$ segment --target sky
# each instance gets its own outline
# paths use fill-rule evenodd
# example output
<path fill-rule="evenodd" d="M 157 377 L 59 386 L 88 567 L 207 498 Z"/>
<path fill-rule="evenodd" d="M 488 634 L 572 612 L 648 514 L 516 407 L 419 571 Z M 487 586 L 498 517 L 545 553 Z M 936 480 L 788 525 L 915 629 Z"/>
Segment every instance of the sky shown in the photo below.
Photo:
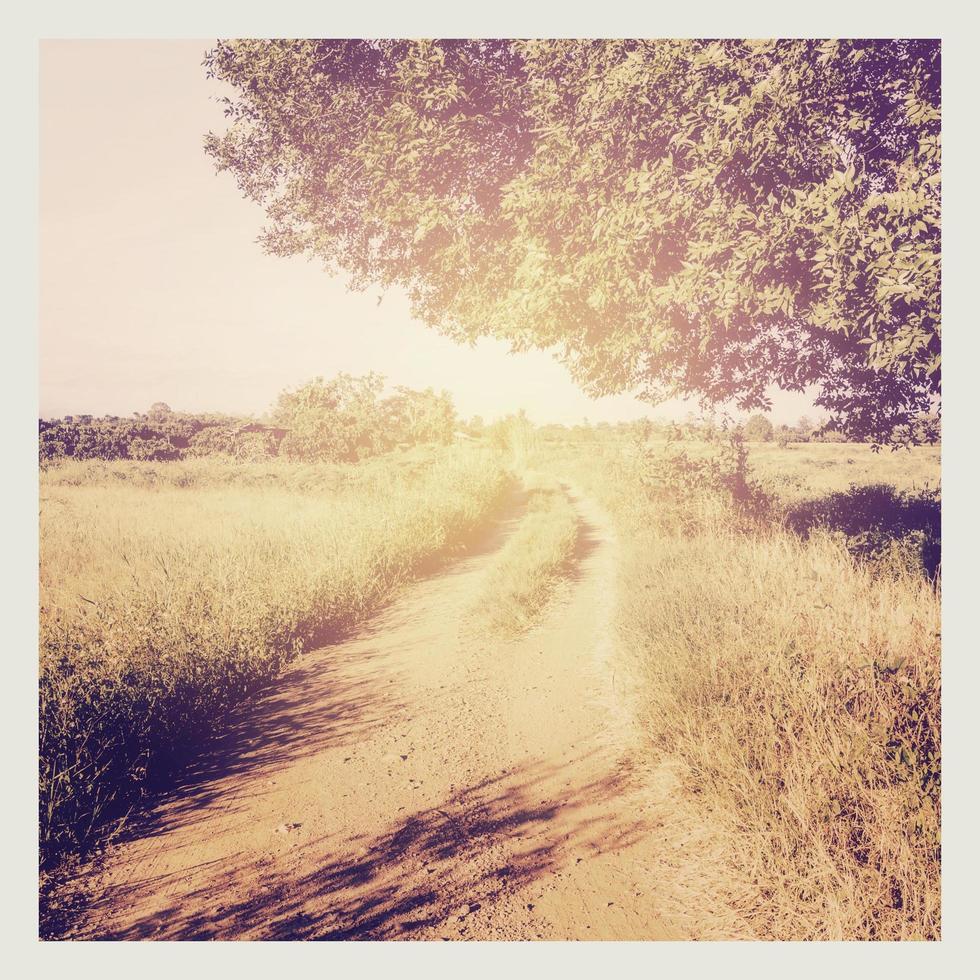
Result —
<path fill-rule="evenodd" d="M 255 241 L 264 220 L 260 207 L 242 197 L 231 174 L 217 174 L 202 148 L 205 133 L 225 127 L 216 83 L 207 79 L 201 63 L 209 42 L 201 41 L 46 41 L 41 44 L 40 135 L 41 178 L 40 413 L 43 418 L 69 414 L 128 415 L 162 400 L 178 411 L 260 414 L 270 408 L 279 392 L 319 375 L 381 373 L 394 385 L 449 390 L 461 415 L 492 419 L 523 408 L 535 422 L 626 421 L 644 416 L 680 420 L 696 406 L 675 401 L 653 406 L 625 394 L 593 400 L 576 387 L 565 368 L 547 352 L 510 353 L 506 343 L 485 338 L 472 347 L 458 345 L 412 318 L 406 297 L 400 291 L 353 293 L 311 261 L 265 255 Z M 773 421 L 791 422 L 814 411 L 809 396 L 773 391 Z"/>

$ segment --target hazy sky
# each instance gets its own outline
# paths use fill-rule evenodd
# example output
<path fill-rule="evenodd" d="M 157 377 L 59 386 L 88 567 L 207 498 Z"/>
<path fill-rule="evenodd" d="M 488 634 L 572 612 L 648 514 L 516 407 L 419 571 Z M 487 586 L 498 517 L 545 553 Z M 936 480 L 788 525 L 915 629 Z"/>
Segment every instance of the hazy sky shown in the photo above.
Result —
<path fill-rule="evenodd" d="M 43 41 L 41 52 L 41 183 L 40 412 L 46 417 L 86 413 L 127 415 L 162 399 L 176 410 L 260 413 L 269 407 L 278 392 L 319 374 L 380 372 L 395 384 L 450 389 L 462 415 L 490 418 L 524 407 L 535 421 L 625 420 L 643 415 L 682 418 L 690 407 L 675 402 L 654 408 L 626 395 L 593 401 L 576 388 L 565 369 L 546 353 L 509 354 L 504 343 L 484 339 L 475 348 L 461 347 L 411 318 L 405 298 L 398 292 L 353 294 L 310 261 L 267 257 L 255 242 L 264 215 L 256 205 L 242 199 L 231 174 L 217 175 L 201 147 L 205 132 L 223 128 L 223 115 L 201 65 L 208 41 Z M 776 392 L 773 418 L 789 422 L 814 410 L 806 397 Z"/>

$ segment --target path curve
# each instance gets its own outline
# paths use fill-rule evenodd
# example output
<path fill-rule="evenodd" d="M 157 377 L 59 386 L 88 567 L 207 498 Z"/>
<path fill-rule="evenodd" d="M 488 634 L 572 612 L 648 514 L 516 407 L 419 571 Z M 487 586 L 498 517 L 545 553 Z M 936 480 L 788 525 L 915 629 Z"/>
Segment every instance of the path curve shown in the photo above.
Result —
<path fill-rule="evenodd" d="M 168 798 L 75 880 L 93 899 L 72 930 L 72 938 L 155 939 L 672 939 L 657 904 L 657 806 L 631 770 L 628 693 L 618 688 L 613 630 L 616 541 L 608 523 L 593 502 L 570 490 L 581 521 L 574 571 L 538 627 L 517 641 L 502 643 L 478 635 L 467 618 L 496 554 L 523 517 L 522 495 L 516 495 L 485 537 L 468 555 L 428 579 L 415 583 L 353 638 L 302 656 L 262 698 L 239 709 L 230 728 L 190 770 Z"/>

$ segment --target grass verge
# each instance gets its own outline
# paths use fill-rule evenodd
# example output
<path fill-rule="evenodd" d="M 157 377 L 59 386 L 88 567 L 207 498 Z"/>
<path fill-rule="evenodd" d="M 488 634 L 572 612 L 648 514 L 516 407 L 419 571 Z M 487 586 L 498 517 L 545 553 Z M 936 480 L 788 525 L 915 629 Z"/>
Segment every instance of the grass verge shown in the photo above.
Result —
<path fill-rule="evenodd" d="M 506 543 L 489 573 L 481 596 L 477 619 L 480 624 L 499 634 L 514 636 L 531 627 L 564 576 L 574 553 L 579 529 L 576 511 L 559 483 L 551 478 L 532 474 L 525 478 L 528 497 L 526 513 L 518 529 Z"/>

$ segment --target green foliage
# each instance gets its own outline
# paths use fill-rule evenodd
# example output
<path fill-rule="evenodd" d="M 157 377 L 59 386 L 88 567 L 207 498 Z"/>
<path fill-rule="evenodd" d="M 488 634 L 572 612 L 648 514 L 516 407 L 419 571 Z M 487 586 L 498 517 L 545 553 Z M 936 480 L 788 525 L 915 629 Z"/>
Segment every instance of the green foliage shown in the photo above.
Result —
<path fill-rule="evenodd" d="M 486 425 L 481 415 L 474 415 L 468 422 L 463 425 L 463 430 L 469 435 L 475 438 L 479 438 L 483 436 L 486 430 Z"/>
<path fill-rule="evenodd" d="M 780 448 L 785 448 L 796 439 L 797 434 L 788 426 L 783 424 L 775 428 L 773 435 L 775 441 Z"/>
<path fill-rule="evenodd" d="M 898 491 L 885 484 L 852 485 L 847 490 L 834 492 L 819 498 L 800 501 L 788 509 L 784 518 L 786 526 L 806 538 L 818 528 L 841 534 L 848 551 L 857 558 L 874 565 L 883 571 L 901 574 L 908 573 L 936 578 L 941 567 L 941 509 L 939 492 L 934 490 Z"/>
<path fill-rule="evenodd" d="M 438 394 L 431 389 L 417 391 L 404 387 L 398 387 L 394 395 L 383 402 L 382 409 L 386 416 L 385 428 L 397 441 L 415 444 L 447 444 L 451 442 L 456 423 L 456 412 L 450 395 L 444 391 Z M 475 430 L 474 435 L 482 434 L 482 419 Z"/>
<path fill-rule="evenodd" d="M 192 436 L 184 453 L 184 458 L 223 456 L 252 461 L 259 460 L 277 455 L 285 430 L 270 429 L 258 424 L 249 425 L 217 425 L 205 427 Z"/>
<path fill-rule="evenodd" d="M 639 387 L 652 399 L 685 393 L 716 404 L 734 399 L 743 410 L 767 408 L 766 388 L 773 383 L 791 391 L 818 385 L 818 402 L 852 438 L 888 440 L 895 428 L 929 407 L 940 391 L 940 47 L 929 40 L 608 40 L 456 41 L 248 40 L 220 42 L 205 58 L 209 74 L 232 86 L 226 133 L 208 136 L 207 151 L 269 215 L 263 244 L 275 254 L 311 253 L 333 270 L 346 270 L 354 286 L 403 284 L 418 315 L 462 341 L 493 334 L 519 349 L 557 347 L 579 381 L 594 395 Z"/>
<path fill-rule="evenodd" d="M 746 440 L 756 442 L 765 442 L 772 441 L 774 433 L 773 425 L 768 418 L 761 414 L 756 414 L 748 419 L 743 429 L 743 435 Z"/>
<path fill-rule="evenodd" d="M 329 381 L 317 378 L 296 390 L 283 392 L 280 396 L 274 413 L 277 422 L 289 431 L 282 444 L 283 454 L 289 457 L 310 460 L 349 462 L 379 454 L 399 444 L 447 444 L 451 442 L 456 422 L 455 409 L 448 392 L 437 394 L 431 389 L 417 391 L 401 386 L 388 398 L 380 398 L 385 379 L 374 373 L 358 378 L 341 373 Z"/>
<path fill-rule="evenodd" d="M 142 461 L 164 461 L 178 459 L 181 454 L 168 440 L 156 437 L 146 438 L 135 437 L 129 441 L 128 454 L 130 459 Z"/>
<path fill-rule="evenodd" d="M 280 393 L 274 412 L 275 421 L 289 431 L 281 446 L 284 456 L 299 459 L 351 462 L 382 451 L 388 445 L 378 398 L 383 386 L 383 378 L 372 373 L 360 378 L 342 373 L 327 382 L 320 376 L 297 389 Z"/>
<path fill-rule="evenodd" d="M 84 416 L 39 421 L 39 457 L 42 462 L 52 462 L 67 458 L 112 460 L 169 461 L 197 456 L 224 455 L 246 459 L 276 454 L 283 431 L 248 420 L 217 416 L 198 416 L 151 410 L 147 415 L 126 419 L 113 417 L 95 418 Z"/>
<path fill-rule="evenodd" d="M 935 444 L 941 442 L 941 421 L 938 414 L 924 413 L 896 427 L 892 434 L 892 444 L 905 446 Z"/>
<path fill-rule="evenodd" d="M 811 437 L 812 441 L 823 443 L 842 443 L 847 441 L 846 435 L 842 432 L 836 429 L 829 428 L 825 428 Z"/>
<path fill-rule="evenodd" d="M 490 445 L 503 452 L 510 453 L 516 462 L 523 463 L 527 454 L 537 445 L 537 433 L 533 424 L 522 410 L 497 421 L 488 429 L 488 437 Z"/>
<path fill-rule="evenodd" d="M 731 512 L 736 523 L 748 530 L 771 516 L 773 502 L 771 496 L 749 473 L 747 448 L 742 433 L 733 432 L 708 456 L 696 456 L 683 451 L 663 451 L 662 447 L 645 451 L 641 456 L 641 482 L 649 499 L 661 509 L 660 520 L 679 528 L 700 529 L 704 512 L 702 504 L 715 514 Z"/>

